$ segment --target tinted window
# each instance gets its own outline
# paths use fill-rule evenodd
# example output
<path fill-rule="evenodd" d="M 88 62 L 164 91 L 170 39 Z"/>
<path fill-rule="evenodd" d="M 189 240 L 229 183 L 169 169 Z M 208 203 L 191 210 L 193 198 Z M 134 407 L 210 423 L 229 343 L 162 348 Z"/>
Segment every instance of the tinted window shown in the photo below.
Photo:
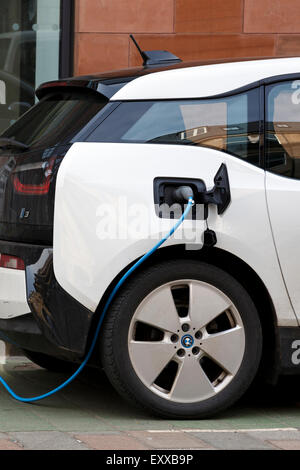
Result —
<path fill-rule="evenodd" d="M 33 107 L 14 124 L 1 134 L 1 137 L 13 138 L 33 148 L 38 147 L 47 147 L 56 145 L 69 143 L 76 134 L 105 106 L 106 102 L 97 97 L 97 95 L 80 93 L 55 93 L 42 99 L 38 104 Z"/>
<path fill-rule="evenodd" d="M 269 171 L 293 178 L 300 179 L 300 80 L 284 82 L 267 87 L 267 108 L 266 113 L 267 117 L 266 130 L 267 168 Z"/>
<path fill-rule="evenodd" d="M 11 40 L 7 38 L 0 38 L 0 70 L 3 70 L 4 68 L 7 56 L 8 50 L 10 43 Z"/>
<path fill-rule="evenodd" d="M 118 108 L 89 136 L 88 141 L 109 142 L 129 142 L 173 144 L 204 146 L 230 153 L 255 164 L 259 164 L 259 126 L 258 89 L 246 93 L 219 99 L 135 102 L 122 102 Z"/>

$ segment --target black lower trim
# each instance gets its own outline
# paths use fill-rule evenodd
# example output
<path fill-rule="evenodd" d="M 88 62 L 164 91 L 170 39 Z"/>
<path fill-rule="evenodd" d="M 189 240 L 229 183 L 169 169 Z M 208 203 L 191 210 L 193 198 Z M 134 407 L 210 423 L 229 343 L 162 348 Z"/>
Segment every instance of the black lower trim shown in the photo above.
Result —
<path fill-rule="evenodd" d="M 63 356 L 69 355 L 81 358 L 85 354 L 93 313 L 78 302 L 65 291 L 56 280 L 53 267 L 53 251 L 51 247 L 0 241 L 0 253 L 21 257 L 25 263 L 26 275 L 27 299 L 32 315 L 31 321 L 25 319 L 20 329 L 15 330 L 15 325 L 20 325 L 21 317 L 8 320 L 0 320 L 0 330 L 23 348 L 47 353 L 44 348 L 50 348 L 49 344 L 53 346 L 53 350 L 59 350 Z M 43 340 L 34 343 L 40 345 L 33 348 L 30 335 L 33 334 L 36 339 L 39 335 Z M 6 333 L 11 329 L 18 335 L 18 342 Z M 27 332 L 26 326 L 30 327 Z M 28 340 L 25 341 L 25 334 Z M 24 340 L 19 337 L 24 336 Z M 43 349 L 38 349 L 43 345 Z"/>
<path fill-rule="evenodd" d="M 71 361 L 77 359 L 77 355 L 56 346 L 45 338 L 37 324 L 36 320 L 32 314 L 28 314 L 7 320 L 5 319 L 0 319 L 0 339 L 4 341 L 12 344 L 20 349 L 27 349 L 31 351 L 39 352 Z"/>
<path fill-rule="evenodd" d="M 280 373 L 283 374 L 292 374 L 290 375 L 300 374 L 300 327 L 279 327 L 278 329 L 280 350 Z"/>

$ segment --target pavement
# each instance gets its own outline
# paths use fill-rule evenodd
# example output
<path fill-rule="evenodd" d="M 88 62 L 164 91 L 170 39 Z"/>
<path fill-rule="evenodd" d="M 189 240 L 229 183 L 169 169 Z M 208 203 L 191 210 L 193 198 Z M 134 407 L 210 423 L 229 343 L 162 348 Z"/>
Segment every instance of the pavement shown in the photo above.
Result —
<path fill-rule="evenodd" d="M 281 449 L 292 450 L 300 450 L 300 402 L 299 393 L 300 377 L 283 377 L 276 387 L 266 386 L 252 389 L 233 407 L 215 418 L 207 420 L 165 420 L 152 417 L 130 406 L 119 397 L 102 372 L 86 368 L 74 382 L 54 396 L 33 404 L 26 404 L 13 400 L 4 388 L 0 387 L 0 450 L 87 450 L 91 449 L 104 450 L 182 449 L 205 450 L 213 449 L 256 450 L 264 449 L 275 450 Z M 0 365 L 0 373 L 16 393 L 23 396 L 34 396 L 48 391 L 67 378 L 64 374 L 52 373 L 38 367 L 23 357 L 10 357 L 5 364 Z"/>

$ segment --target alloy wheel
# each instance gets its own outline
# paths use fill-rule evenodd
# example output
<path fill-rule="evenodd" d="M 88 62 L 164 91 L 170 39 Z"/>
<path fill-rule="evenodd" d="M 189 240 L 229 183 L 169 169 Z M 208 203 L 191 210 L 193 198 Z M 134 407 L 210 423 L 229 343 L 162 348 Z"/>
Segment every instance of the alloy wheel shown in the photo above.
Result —
<path fill-rule="evenodd" d="M 232 301 L 221 291 L 212 285 L 198 280 L 183 279 L 164 284 L 154 290 L 140 303 L 131 320 L 128 337 L 128 346 L 131 363 L 137 375 L 144 385 L 157 395 L 173 402 L 190 403 L 205 400 L 217 394 L 227 386 L 238 372 L 245 352 L 245 333 L 241 316 Z"/>

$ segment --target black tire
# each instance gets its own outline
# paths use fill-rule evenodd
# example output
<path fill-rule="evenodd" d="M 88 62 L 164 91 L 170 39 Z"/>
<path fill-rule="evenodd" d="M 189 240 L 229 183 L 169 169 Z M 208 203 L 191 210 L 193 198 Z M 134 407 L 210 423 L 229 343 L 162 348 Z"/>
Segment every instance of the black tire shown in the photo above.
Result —
<path fill-rule="evenodd" d="M 38 352 L 26 350 L 23 349 L 22 351 L 25 356 L 34 363 L 39 366 L 52 372 L 66 373 L 70 373 L 74 371 L 76 366 L 75 364 L 61 359 Z"/>
<path fill-rule="evenodd" d="M 227 408 L 239 399 L 249 387 L 257 372 L 261 358 L 262 344 L 262 333 L 260 321 L 255 305 L 245 289 L 234 278 L 224 271 L 212 265 L 193 260 L 165 261 L 147 268 L 126 282 L 112 303 L 105 319 L 101 336 L 100 349 L 101 358 L 104 369 L 111 383 L 124 398 L 156 415 L 169 418 L 181 419 L 194 418 L 207 418 Z M 169 282 L 186 279 L 204 282 L 213 286 L 226 295 L 237 309 L 243 324 L 244 332 L 244 348 L 241 354 L 241 363 L 236 373 L 228 384 L 217 394 L 207 399 L 191 403 L 176 402 L 168 400 L 159 396 L 147 387 L 139 378 L 131 362 L 128 345 L 128 337 L 131 320 L 137 308 L 146 296 L 159 287 Z"/>

